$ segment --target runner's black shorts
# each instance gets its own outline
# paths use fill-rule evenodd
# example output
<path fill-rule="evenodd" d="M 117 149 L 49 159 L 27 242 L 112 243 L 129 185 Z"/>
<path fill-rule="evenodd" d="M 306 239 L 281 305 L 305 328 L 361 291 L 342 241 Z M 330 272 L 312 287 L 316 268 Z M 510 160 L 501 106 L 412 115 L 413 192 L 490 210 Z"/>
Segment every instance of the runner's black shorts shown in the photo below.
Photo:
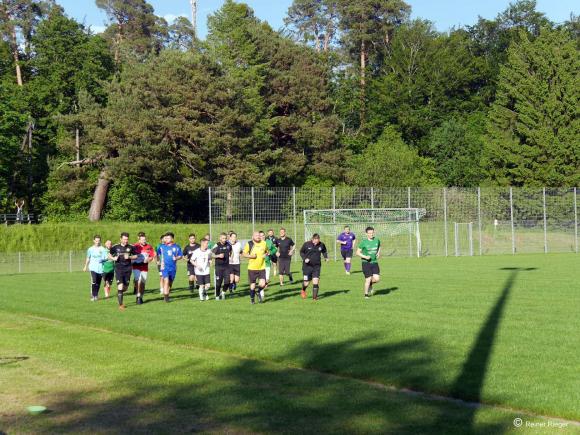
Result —
<path fill-rule="evenodd" d="M 229 273 L 234 275 L 235 276 L 240 277 L 240 264 L 230 264 L 229 267 Z"/>
<path fill-rule="evenodd" d="M 261 270 L 248 270 L 248 274 L 249 282 L 251 283 L 255 283 L 257 279 L 258 280 L 266 280 L 266 273 L 265 269 Z"/>
<path fill-rule="evenodd" d="M 132 270 L 131 268 L 125 269 L 116 268 L 115 273 L 117 284 L 122 284 L 126 286 L 128 286 L 129 285 L 132 274 Z"/>
<path fill-rule="evenodd" d="M 278 273 L 281 275 L 289 275 L 291 272 L 291 259 L 289 256 L 288 258 L 284 257 L 279 257 L 278 268 Z"/>
<path fill-rule="evenodd" d="M 278 257 L 274 254 L 275 255 L 270 255 L 270 259 L 272 263 L 277 263 L 278 261 Z"/>
<path fill-rule="evenodd" d="M 229 265 L 221 265 L 215 267 L 215 272 L 214 270 L 215 278 L 217 279 L 221 279 L 227 282 L 229 282 L 229 276 L 230 270 Z"/>
<path fill-rule="evenodd" d="M 362 270 L 365 278 L 368 278 L 373 276 L 374 275 L 379 275 L 380 273 L 380 269 L 378 264 L 376 263 L 364 262 L 362 264 Z"/>
<path fill-rule="evenodd" d="M 341 254 L 344 261 L 345 260 L 348 258 L 352 258 L 353 256 L 353 249 L 349 249 L 347 250 L 341 250 Z"/>
<path fill-rule="evenodd" d="M 311 265 L 307 263 L 304 263 L 302 269 L 303 273 L 304 281 L 309 281 L 315 278 L 320 278 L 321 266 L 322 265 Z"/>
<path fill-rule="evenodd" d="M 113 282 L 114 278 L 114 271 L 110 271 L 112 272 L 103 273 L 103 280 L 107 283 L 111 284 Z"/>
<path fill-rule="evenodd" d="M 187 275 L 190 276 L 195 276 L 195 266 L 189 262 L 187 264 Z"/>
<path fill-rule="evenodd" d="M 196 281 L 199 286 L 210 284 L 210 275 L 196 275 Z"/>

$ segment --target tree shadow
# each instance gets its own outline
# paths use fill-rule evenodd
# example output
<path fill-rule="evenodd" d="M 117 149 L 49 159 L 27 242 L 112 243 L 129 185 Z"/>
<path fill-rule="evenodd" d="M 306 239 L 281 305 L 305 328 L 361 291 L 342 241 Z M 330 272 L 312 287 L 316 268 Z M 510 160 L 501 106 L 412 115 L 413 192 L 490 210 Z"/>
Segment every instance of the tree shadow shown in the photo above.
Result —
<path fill-rule="evenodd" d="M 471 421 L 471 410 L 462 405 L 440 400 L 430 400 L 417 394 L 397 392 L 373 382 L 388 373 L 397 385 L 413 388 L 431 383 L 439 374 L 434 363 L 438 353 L 427 341 L 419 339 L 389 344 L 379 344 L 380 335 L 371 334 L 339 342 L 321 343 L 315 340 L 304 341 L 279 358 L 282 360 L 298 360 L 304 369 L 256 360 L 225 357 L 225 363 L 203 376 L 199 375 L 200 356 L 193 356 L 164 371 L 131 374 L 130 384 L 125 377 L 94 391 L 71 392 L 54 395 L 56 400 L 47 404 L 53 413 L 44 417 L 41 428 L 36 428 L 35 433 L 177 433 L 186 432 L 322 434 L 327 433 L 380 433 L 463 434 Z M 504 427 L 503 423 L 482 424 L 477 429 L 487 432 L 500 432 Z M 120 392 L 111 398 L 110 389 Z"/>
<path fill-rule="evenodd" d="M 461 371 L 454 382 L 448 394 L 452 397 L 476 403 L 482 403 L 482 393 L 489 365 L 492 355 L 496 336 L 500 326 L 506 304 L 520 272 L 538 270 L 535 268 L 504 267 L 499 270 L 510 272 L 499 296 L 488 314 L 485 322 L 481 328 L 462 367 Z M 474 423 L 477 407 L 473 407 L 466 425 L 466 429 L 474 430 Z"/>

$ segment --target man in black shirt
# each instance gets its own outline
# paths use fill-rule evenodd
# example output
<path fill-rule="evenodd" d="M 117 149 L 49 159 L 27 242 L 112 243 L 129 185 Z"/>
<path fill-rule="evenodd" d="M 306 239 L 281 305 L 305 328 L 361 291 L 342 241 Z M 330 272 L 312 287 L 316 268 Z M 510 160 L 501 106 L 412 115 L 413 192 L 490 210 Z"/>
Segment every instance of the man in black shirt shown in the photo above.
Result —
<path fill-rule="evenodd" d="M 132 260 L 136 260 L 138 256 L 134 246 L 129 244 L 129 234 L 125 232 L 121 234 L 120 243 L 112 247 L 108 255 L 109 259 L 115 262 L 115 272 L 118 288 L 118 301 L 120 310 L 125 310 L 125 306 L 123 303 L 123 296 L 129 285 L 132 272 Z"/>
<path fill-rule="evenodd" d="M 200 245 L 196 243 L 196 235 L 192 233 L 189 236 L 189 244 L 184 248 L 183 253 L 183 257 L 187 262 L 187 272 L 189 283 L 189 291 L 194 292 L 196 279 L 195 268 L 191 261 L 192 256 L 194 251 L 200 248 Z"/>
<path fill-rule="evenodd" d="M 278 249 L 276 255 L 278 258 L 278 269 L 280 284 L 280 286 L 283 286 L 284 280 L 284 275 L 288 275 L 290 282 L 294 283 L 291 271 L 291 261 L 295 248 L 295 244 L 293 240 L 286 235 L 286 231 L 283 227 L 280 230 L 280 237 L 276 241 L 276 245 Z"/>
<path fill-rule="evenodd" d="M 214 271 L 215 275 L 215 294 L 216 300 L 225 299 L 226 293 L 229 286 L 229 261 L 232 250 L 231 246 L 227 240 L 228 237 L 226 233 L 221 233 L 217 244 L 212 248 L 212 256 L 215 260 L 215 267 Z M 223 293 L 222 290 L 222 284 L 223 286 Z"/>
<path fill-rule="evenodd" d="M 301 298 L 306 299 L 307 295 L 306 291 L 311 280 L 313 284 L 313 300 L 318 300 L 319 282 L 321 267 L 321 259 L 322 255 L 328 262 L 328 255 L 326 245 L 320 241 L 320 237 L 318 234 L 314 234 L 311 241 L 305 242 L 300 251 L 300 254 L 303 260 L 303 285 L 301 293 Z"/>

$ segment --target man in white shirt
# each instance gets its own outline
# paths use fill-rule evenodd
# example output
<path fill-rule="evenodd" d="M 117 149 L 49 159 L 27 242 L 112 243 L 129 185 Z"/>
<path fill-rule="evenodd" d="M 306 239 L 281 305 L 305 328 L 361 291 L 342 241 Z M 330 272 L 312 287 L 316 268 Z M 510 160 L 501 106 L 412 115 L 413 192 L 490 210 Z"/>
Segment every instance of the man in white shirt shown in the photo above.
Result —
<path fill-rule="evenodd" d="M 230 294 L 234 293 L 240 280 L 240 255 L 242 251 L 242 247 L 241 243 L 237 239 L 237 234 L 234 232 L 230 232 L 229 242 L 231 246 L 231 252 L 229 264 L 230 266 Z"/>
<path fill-rule="evenodd" d="M 198 286 L 200 301 L 207 301 L 209 298 L 208 291 L 211 285 L 210 274 L 210 268 L 212 253 L 208 246 L 209 240 L 205 238 L 200 241 L 200 248 L 193 252 L 190 261 L 194 267 L 196 278 L 196 282 Z"/>

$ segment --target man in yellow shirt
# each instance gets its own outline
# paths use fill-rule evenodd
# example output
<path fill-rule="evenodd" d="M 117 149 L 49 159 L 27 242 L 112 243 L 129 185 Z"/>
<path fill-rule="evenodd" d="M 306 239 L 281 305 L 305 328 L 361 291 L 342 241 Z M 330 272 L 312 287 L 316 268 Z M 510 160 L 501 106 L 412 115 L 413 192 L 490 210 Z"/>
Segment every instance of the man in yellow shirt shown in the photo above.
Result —
<path fill-rule="evenodd" d="M 266 267 L 265 260 L 269 253 L 267 247 L 266 242 L 262 240 L 259 232 L 254 232 L 252 236 L 252 240 L 245 245 L 243 252 L 243 256 L 249 259 L 248 266 L 248 273 L 250 288 L 251 303 L 255 304 L 256 285 L 256 281 L 258 281 L 258 297 L 259 303 L 262 303 L 264 299 L 264 290 L 266 286 Z"/>

